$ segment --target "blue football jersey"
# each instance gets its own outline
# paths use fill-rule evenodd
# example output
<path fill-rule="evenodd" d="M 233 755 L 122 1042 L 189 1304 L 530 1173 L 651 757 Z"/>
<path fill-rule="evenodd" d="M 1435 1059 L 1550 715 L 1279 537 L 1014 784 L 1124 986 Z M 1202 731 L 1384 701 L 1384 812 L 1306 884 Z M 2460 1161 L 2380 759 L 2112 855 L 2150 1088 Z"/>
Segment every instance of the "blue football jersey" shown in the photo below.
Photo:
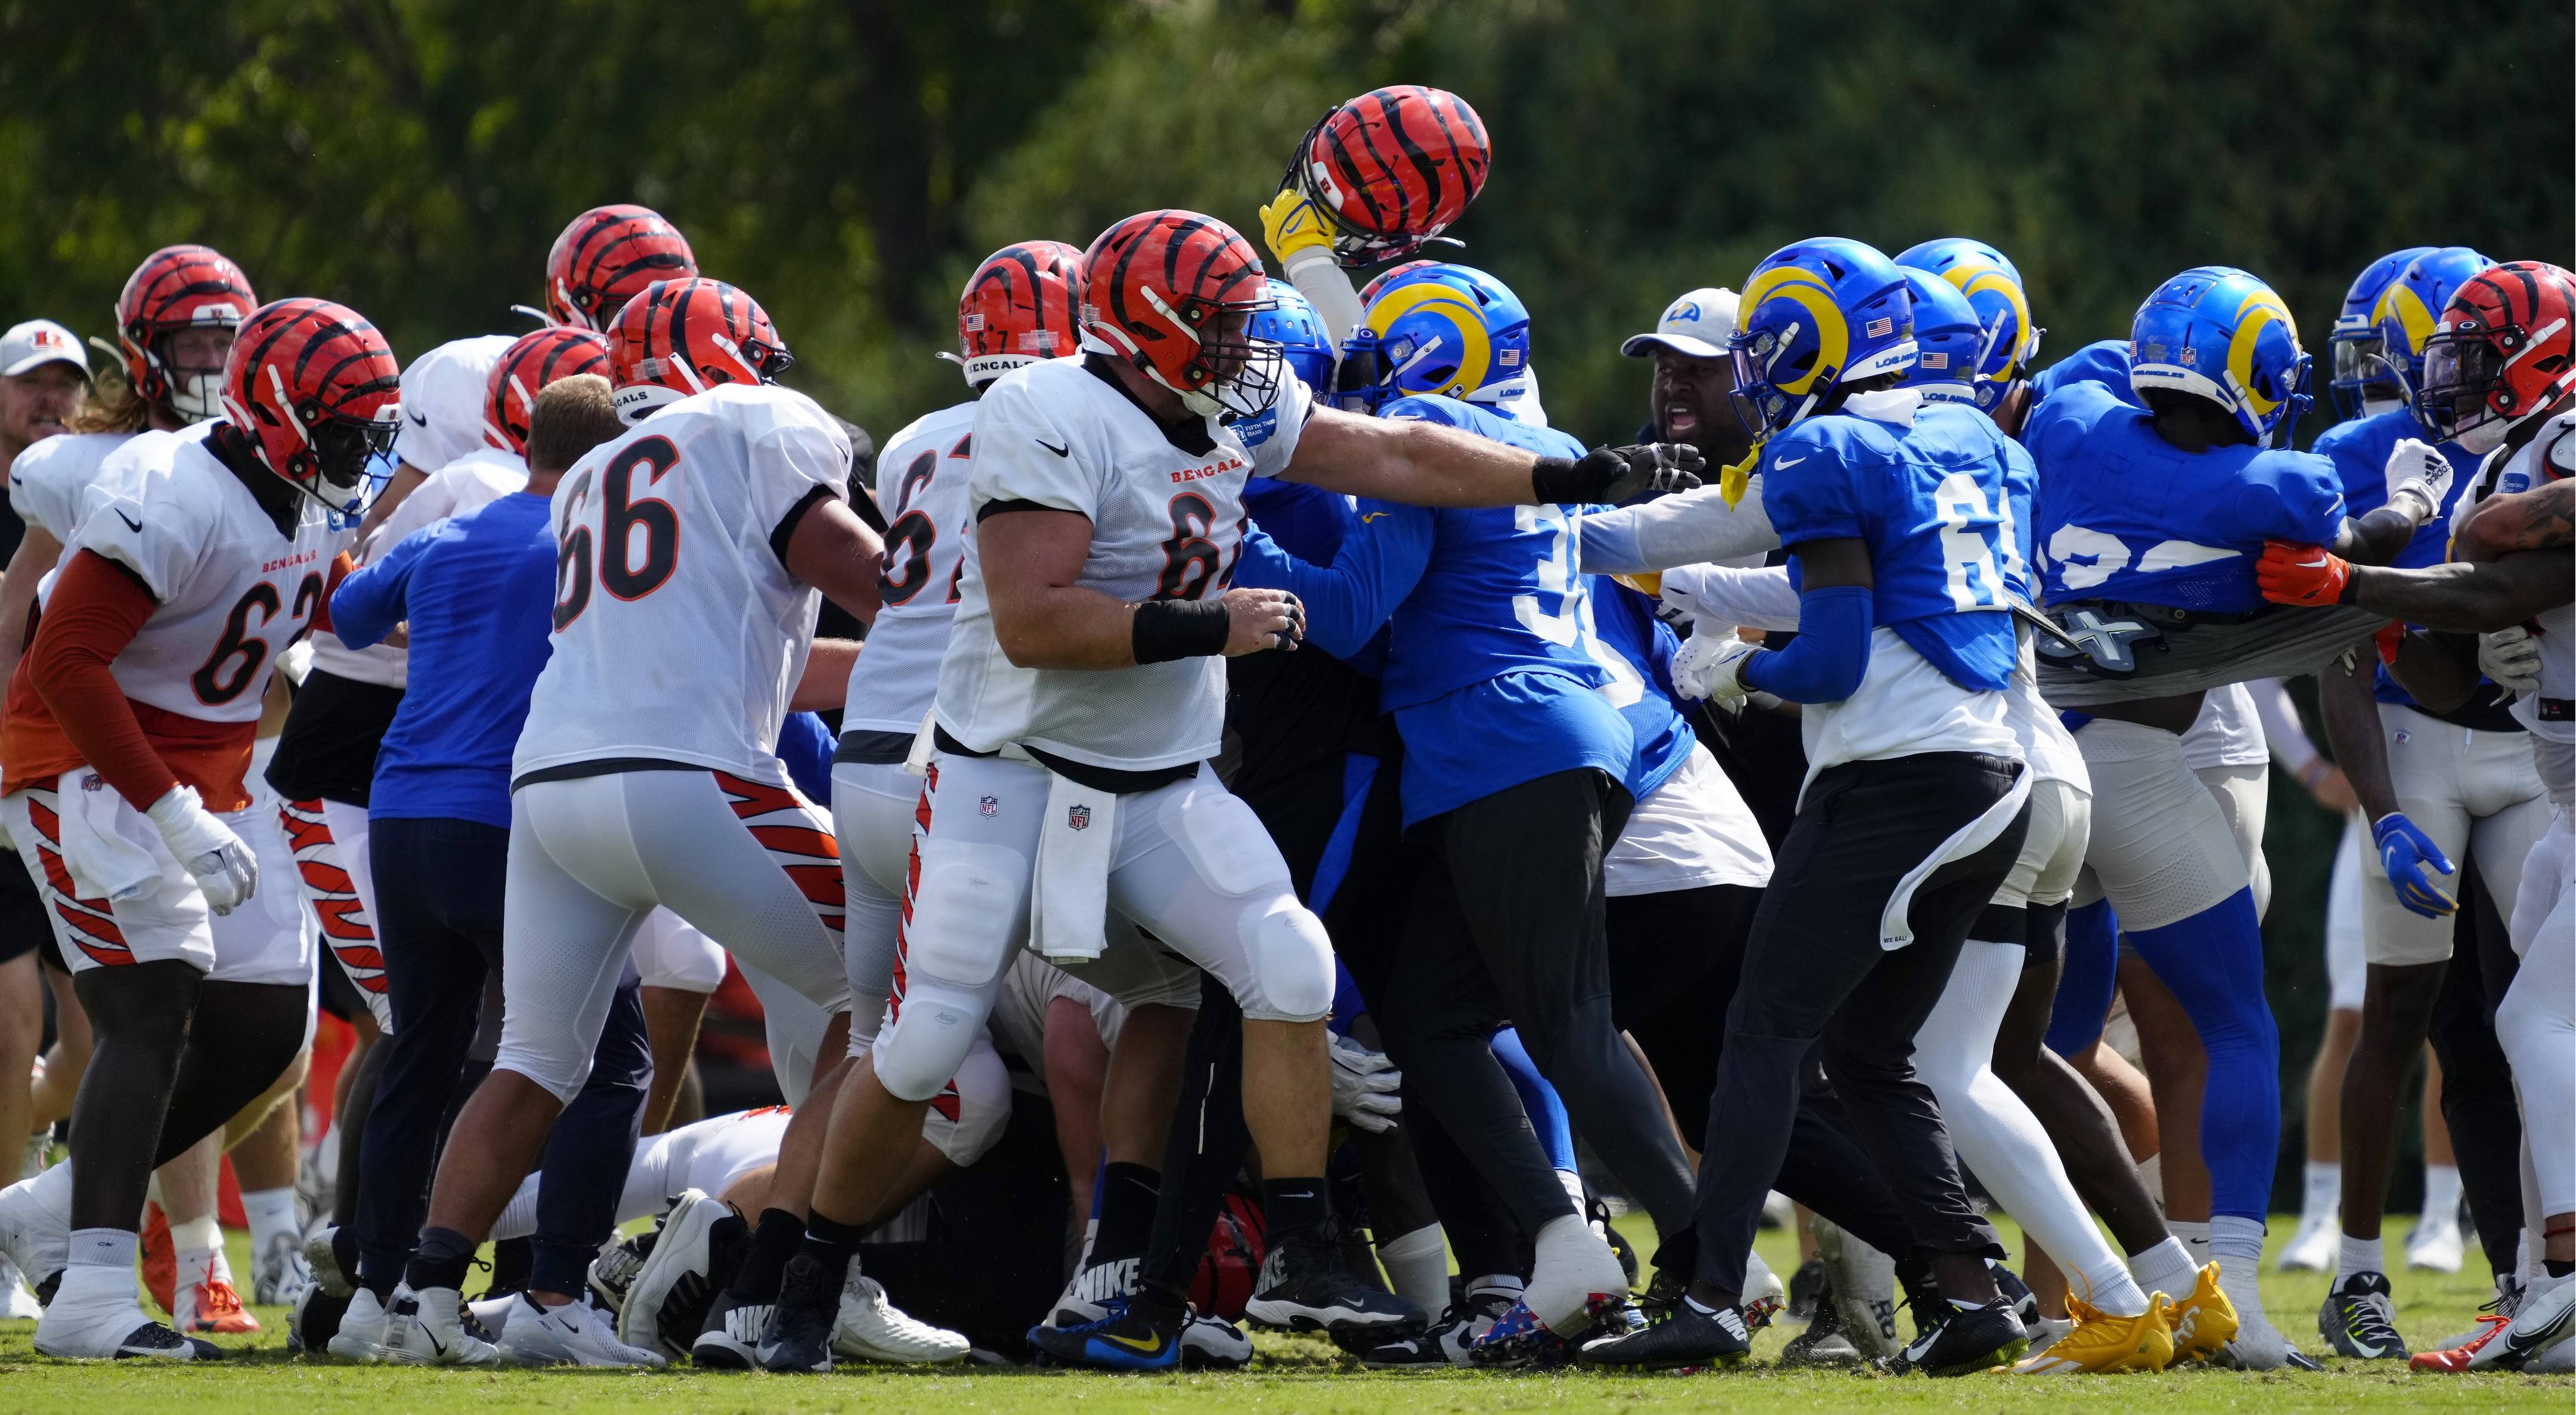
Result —
<path fill-rule="evenodd" d="M 2321 435 L 2310 450 L 2333 463 L 2349 516 L 2358 516 L 2386 504 L 2386 461 L 2398 442 L 2407 438 L 2434 441 L 2408 408 L 2400 408 L 2340 423 Z M 2400 568 L 2422 568 L 2446 560 L 2450 515 L 2478 469 L 2481 459 L 2455 442 L 2435 442 L 2437 449 L 2452 466 L 2454 477 L 2438 516 L 2423 526 L 2391 565 Z"/>
<path fill-rule="evenodd" d="M 1997 691 L 2007 683 L 2016 661 L 2015 630 L 2009 613 L 2020 543 L 2005 482 L 2014 446 L 1984 414 L 1962 403 L 1924 403 L 1907 426 L 1844 413 L 1808 418 L 1771 440 L 1763 454 L 1765 508 L 1784 545 L 1794 552 L 1803 541 L 1858 537 L 1872 555 L 1874 625 L 1891 629 L 1953 681 L 1975 691 Z"/>
<path fill-rule="evenodd" d="M 2050 603 L 2091 599 L 2124 601 L 2216 613 L 2241 613 L 2265 607 L 2253 573 L 2266 539 L 2331 545 L 2345 516 L 2345 502 L 2333 462 L 2314 454 L 2237 445 L 2188 454 L 2157 434 L 2147 411 L 2117 399 L 2099 383 L 2078 382 L 2058 390 L 2033 411 L 2021 437 L 2039 468 L 2036 542 L 2043 599 Z"/>
<path fill-rule="evenodd" d="M 2033 406 L 2065 387 L 2080 382 L 2094 382 L 2110 390 L 2116 398 L 2133 406 L 2141 406 L 2132 386 L 2128 343 L 2124 340 L 2105 340 L 2089 344 L 2031 377 Z"/>

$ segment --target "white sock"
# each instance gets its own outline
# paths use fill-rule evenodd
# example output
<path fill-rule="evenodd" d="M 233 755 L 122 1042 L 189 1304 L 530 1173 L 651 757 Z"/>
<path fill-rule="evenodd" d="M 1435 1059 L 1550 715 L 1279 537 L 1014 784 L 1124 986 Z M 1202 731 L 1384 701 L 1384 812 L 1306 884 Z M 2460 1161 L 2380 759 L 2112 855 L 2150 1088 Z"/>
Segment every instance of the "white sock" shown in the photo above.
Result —
<path fill-rule="evenodd" d="M 220 1249 L 222 1242 L 221 1230 L 217 1219 L 211 1213 L 187 1220 L 170 1219 L 168 1226 L 173 1247 L 182 1255 L 195 1251 L 211 1251 Z"/>
<path fill-rule="evenodd" d="M 2456 1228 L 2461 1196 L 2461 1182 L 2458 1169 L 2454 1166 L 2429 1165 L 2425 1167 L 2424 1198 L 2418 1225 Z"/>
<path fill-rule="evenodd" d="M 2357 1274 L 2382 1272 L 2384 1268 L 2383 1241 L 2381 1237 L 2358 1238 L 2343 1232 L 2339 1237 L 2338 1257 L 2335 1281 L 2338 1286 Z"/>
<path fill-rule="evenodd" d="M 2519 1235 L 2515 1279 L 2526 1292 L 2545 1270 L 2542 1265 L 2543 1246 L 2531 1229 L 2527 1227 Z"/>
<path fill-rule="evenodd" d="M 181 1246 L 177 1254 L 177 1274 L 175 1290 L 181 1293 L 189 1292 L 201 1285 L 210 1283 L 218 1274 L 216 1268 L 221 1256 L 220 1248 L 196 1248 Z"/>
<path fill-rule="evenodd" d="M 2308 1161 L 2304 1171 L 2303 1224 L 2335 1221 L 2339 1210 L 2341 1169 L 2339 1162 Z"/>
<path fill-rule="evenodd" d="M 2136 1316 L 2146 1312 L 2149 1300 L 2124 1264 L 2115 1256 L 2071 1275 L 2074 1284 L 2084 1301 L 2108 1315 L 2118 1317 Z"/>
<path fill-rule="evenodd" d="M 242 1192 L 241 1199 L 249 1224 L 253 1253 L 265 1253 L 271 1239 L 278 1234 L 300 1235 L 301 1225 L 297 1217 L 295 1192 L 292 1185 L 273 1189 Z"/>
<path fill-rule="evenodd" d="M 2211 1224 L 2205 1221 L 2197 1222 L 2169 1220 L 2167 1226 L 2172 1236 L 2181 1242 L 2196 1267 L 2205 1265 L 2211 1260 Z"/>
<path fill-rule="evenodd" d="M 2259 1282 L 2264 1227 L 2259 1221 L 2240 1217 L 2214 1216 L 2209 1225 L 2209 1249 L 2211 1260 L 2218 1264 L 2220 1286 L 2238 1312 L 2241 1333 L 2268 1333 L 2273 1329 L 2262 1309 Z"/>
<path fill-rule="evenodd" d="M 1573 1211 L 1579 1215 L 1588 1214 L 1587 1198 L 1583 1179 L 1578 1171 L 1556 1170 L 1556 1174 L 1571 1200 Z"/>
<path fill-rule="evenodd" d="M 84 1228 L 71 1231 L 66 1269 L 85 1267 L 119 1267 L 130 1271 L 136 1261 L 139 1248 L 139 1235 L 131 1230 L 108 1228 Z"/>
<path fill-rule="evenodd" d="M 1448 1259 L 1442 1230 L 1436 1222 L 1376 1245 L 1376 1252 L 1396 1293 L 1436 1319 L 1448 1302 Z"/>
<path fill-rule="evenodd" d="M 2258 1266 L 2262 1254 L 2265 1226 L 2260 1220 L 2218 1214 L 2211 1219 L 2208 1229 L 2211 1257 L 2225 1264 L 2232 1260 L 2250 1273 Z"/>
<path fill-rule="evenodd" d="M 2176 1303 L 2186 1300 L 2197 1286 L 2199 1270 L 2188 1251 L 2179 1240 L 2170 1236 L 2153 1247 L 2129 1258 L 2129 1267 L 2138 1286 L 2149 1292 L 2160 1292 Z"/>

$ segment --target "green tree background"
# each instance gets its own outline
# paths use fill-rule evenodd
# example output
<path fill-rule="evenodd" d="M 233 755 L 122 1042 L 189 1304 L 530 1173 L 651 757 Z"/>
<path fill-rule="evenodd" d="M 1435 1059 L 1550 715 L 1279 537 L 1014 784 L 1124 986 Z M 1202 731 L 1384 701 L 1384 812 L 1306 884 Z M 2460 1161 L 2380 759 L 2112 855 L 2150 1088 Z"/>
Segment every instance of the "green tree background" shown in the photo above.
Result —
<path fill-rule="evenodd" d="M 2124 331 L 2136 301 L 2176 269 L 2214 261 L 2252 268 L 2282 289 L 2318 350 L 2351 273 L 2398 245 L 2465 242 L 2501 258 L 2572 259 L 2571 9 L 2555 0 L 2324 0 L 2262 7 L 2223 0 L 1847 4 L 1816 0 L 812 0 L 231 0 L 217 4 L 0 0 L 0 318 L 46 315 L 102 335 L 121 280 L 157 244 L 204 240 L 238 258 L 264 295 L 327 295 L 370 314 L 406 357 L 453 336 L 526 328 L 509 306 L 537 302 L 545 248 L 570 215 L 601 201 L 642 200 L 685 229 L 708 272 L 755 292 L 801 357 L 792 381 L 879 433 L 956 398 L 948 303 L 980 254 L 1006 241 L 1046 236 L 1078 244 L 1131 210 L 1191 205 L 1252 231 L 1292 143 L 1327 103 L 1387 82 L 1430 82 L 1464 94 L 1490 124 L 1497 159 L 1487 192 L 1455 234 L 1530 304 L 1553 420 L 1593 441 L 1621 436 L 1643 417 L 1644 377 L 1615 347 L 1683 288 L 1736 283 L 1765 251 L 1809 234 L 1855 235 L 1890 251 L 1938 234 L 1976 234 L 2016 258 L 2054 355 Z M 2286 1200 L 2294 1203 L 2301 1080 L 2322 1019 L 2321 903 L 2335 823 L 2285 786 L 2270 817 L 2272 996 L 2284 1027 Z"/>

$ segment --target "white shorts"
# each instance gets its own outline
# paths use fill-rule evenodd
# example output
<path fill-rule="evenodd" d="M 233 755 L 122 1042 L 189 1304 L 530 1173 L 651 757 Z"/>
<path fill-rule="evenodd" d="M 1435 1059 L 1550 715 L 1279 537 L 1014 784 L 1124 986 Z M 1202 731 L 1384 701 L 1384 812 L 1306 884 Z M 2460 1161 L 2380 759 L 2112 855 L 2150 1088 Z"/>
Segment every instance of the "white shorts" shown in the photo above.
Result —
<path fill-rule="evenodd" d="M 2390 777 L 2399 810 L 2430 837 L 2456 868 L 2473 859 L 2491 897 L 2503 908 L 2516 899 L 2526 857 L 2548 827 L 2552 812 L 2533 767 L 2529 735 L 2520 731 L 2476 731 L 2450 724 L 2408 706 L 2379 704 Z M 2452 955 L 2455 918 L 2426 919 L 2399 904 L 2375 849 L 2364 852 L 2361 862 L 2361 918 L 2366 960 L 2374 965 L 2411 966 L 2445 961 Z M 2456 896 L 2463 885 L 2457 875 L 2432 878 Z"/>
<path fill-rule="evenodd" d="M 813 1085 L 822 1058 L 824 1041 L 832 1013 L 757 967 L 736 961 L 736 967 L 762 1007 L 766 1043 L 773 1075 L 783 1100 L 790 1106 L 803 1104 Z"/>
<path fill-rule="evenodd" d="M 366 808 L 322 799 L 278 802 L 276 820 L 295 859 L 297 885 L 315 916 L 321 943 L 363 999 L 382 1034 L 391 1035 L 392 1021 L 384 963 L 373 921 L 376 912 L 371 866 L 369 818 Z"/>
<path fill-rule="evenodd" d="M 988 1022 L 993 1039 L 1000 1048 L 1023 1060 L 1040 1093 L 1044 1093 L 1046 1027 L 1053 1002 L 1060 998 L 1072 1000 L 1089 1012 L 1101 1044 L 1113 1051 L 1126 1017 L 1126 1008 L 1112 997 L 1033 953 L 1023 951 L 1012 960 Z"/>
<path fill-rule="evenodd" d="M 2356 812 L 2348 813 L 2331 869 L 2325 919 L 2325 938 L 2330 1010 L 2359 1012 L 2365 1003 L 2366 967 L 2362 921 L 2361 840 L 2367 833 Z"/>
<path fill-rule="evenodd" d="M 2258 920 L 2267 913 L 2272 883 L 2262 846 L 2268 817 L 2269 764 L 2240 764 L 2192 767 L 2192 771 L 2217 802 L 2245 865 L 2248 881 L 2253 891 Z"/>
<path fill-rule="evenodd" d="M 155 827 L 128 802 L 116 801 L 116 835 L 148 851 L 159 869 L 159 880 L 141 895 L 112 903 L 104 898 L 82 898 L 64 861 L 57 794 L 50 784 L 33 784 L 0 798 L 0 814 L 46 904 L 62 956 L 75 974 L 95 968 L 174 959 L 186 962 L 214 981 L 309 987 L 314 983 L 319 931 L 294 882 L 299 874 L 273 811 L 256 807 L 217 815 L 252 850 L 260 876 L 254 896 L 225 916 L 214 916 L 199 885 L 170 854 Z M 97 790 L 109 790 L 94 772 L 65 773 L 65 781 L 98 782 Z"/>
<path fill-rule="evenodd" d="M 913 881 L 907 897 L 887 1021 L 875 1048 L 876 1074 L 898 1098 L 925 1099 L 957 1066 L 971 1037 L 981 1031 L 1010 964 L 1027 939 L 1034 865 L 1053 775 L 1035 763 L 944 754 L 930 766 L 916 816 Z M 1296 899 L 1285 862 L 1258 818 L 1207 771 L 1195 777 L 1118 799 L 1107 852 L 1107 906 L 1225 985 L 1251 1020 L 1316 1021 L 1330 1011 L 1334 973 L 1329 941 L 1319 920 Z M 1133 942 L 1112 945 L 1108 954 L 1137 952 Z"/>
<path fill-rule="evenodd" d="M 2062 780 L 2042 779 L 2032 782 L 2029 822 L 2023 850 L 1992 901 L 1994 905 L 2007 908 L 2062 904 L 2071 897 L 2088 848 L 2091 828 L 2090 795 Z"/>
<path fill-rule="evenodd" d="M 2091 834 L 2084 874 L 2098 882 L 2098 896 L 2080 888 L 2076 898 L 2109 897 L 2125 931 L 2140 932 L 2175 924 L 2221 903 L 2251 882 L 2247 854 L 2239 832 L 2249 823 L 2259 833 L 2261 816 L 2251 800 L 2207 786 L 2185 763 L 2177 734 L 2138 724 L 2097 717 L 2075 733 L 2093 784 Z M 2224 780 L 2249 768 L 2213 768 Z M 2222 797 L 2237 809 L 2222 808 Z"/>
<path fill-rule="evenodd" d="M 1758 824 L 1736 788 L 1705 745 L 1696 743 L 1681 767 L 1637 804 L 1603 862 L 1607 896 L 1622 897 L 1729 884 L 1760 888 L 1770 880 L 1774 861 Z"/>
<path fill-rule="evenodd" d="M 666 909 L 655 909 L 638 925 L 631 954 L 643 986 L 710 995 L 722 985 L 726 972 L 726 953 L 714 940 Z"/>
<path fill-rule="evenodd" d="M 828 817 L 791 787 L 692 768 L 630 771 L 529 783 L 514 792 L 505 919 L 503 987 L 507 1005 L 496 1068 L 516 1071 L 567 1101 L 581 1087 L 638 925 L 662 906 L 830 1013 L 847 1009 L 848 991 L 839 945 L 844 885 Z"/>

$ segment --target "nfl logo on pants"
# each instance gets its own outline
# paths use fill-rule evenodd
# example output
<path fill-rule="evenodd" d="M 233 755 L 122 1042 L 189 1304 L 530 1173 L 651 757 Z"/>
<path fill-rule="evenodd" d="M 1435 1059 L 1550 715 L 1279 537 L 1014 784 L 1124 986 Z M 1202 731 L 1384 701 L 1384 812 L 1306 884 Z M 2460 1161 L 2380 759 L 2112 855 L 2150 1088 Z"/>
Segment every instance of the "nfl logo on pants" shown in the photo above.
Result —
<path fill-rule="evenodd" d="M 1087 829 L 1091 821 L 1091 809 L 1088 805 L 1076 804 L 1068 807 L 1068 825 L 1070 829 L 1078 831 Z"/>

